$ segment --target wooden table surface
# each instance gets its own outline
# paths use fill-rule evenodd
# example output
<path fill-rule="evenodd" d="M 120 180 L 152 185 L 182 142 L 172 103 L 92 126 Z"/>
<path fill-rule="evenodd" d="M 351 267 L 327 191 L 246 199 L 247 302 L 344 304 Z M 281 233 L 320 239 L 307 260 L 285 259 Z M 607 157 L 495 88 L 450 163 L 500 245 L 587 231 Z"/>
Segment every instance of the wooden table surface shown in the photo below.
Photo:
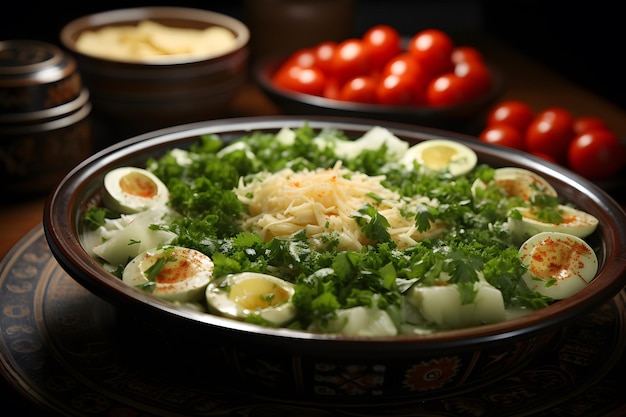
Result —
<path fill-rule="evenodd" d="M 595 94 L 565 79 L 558 74 L 551 72 L 539 63 L 531 60 L 498 40 L 481 35 L 476 38 L 475 44 L 493 64 L 499 68 L 505 79 L 505 90 L 501 99 L 516 99 L 526 101 L 537 111 L 550 106 L 561 106 L 570 110 L 575 116 L 594 115 L 602 117 L 622 138 L 626 138 L 626 111 Z M 4 257 L 11 249 L 27 232 L 41 224 L 46 196 L 40 196 L 12 203 L 0 202 L 0 258 Z M 234 99 L 230 111 L 233 116 L 249 116 L 278 115 L 281 111 L 250 81 Z M 5 404 L 14 397 L 7 392 L 10 388 L 3 386 L 4 381 L 0 381 L 0 397 Z"/>

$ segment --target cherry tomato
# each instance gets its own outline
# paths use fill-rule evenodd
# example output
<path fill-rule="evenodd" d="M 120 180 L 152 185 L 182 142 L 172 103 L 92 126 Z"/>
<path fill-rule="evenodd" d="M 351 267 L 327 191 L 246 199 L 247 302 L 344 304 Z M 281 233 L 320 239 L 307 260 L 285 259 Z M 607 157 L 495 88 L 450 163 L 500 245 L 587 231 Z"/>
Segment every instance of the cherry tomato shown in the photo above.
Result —
<path fill-rule="evenodd" d="M 470 87 L 468 89 L 468 100 L 480 97 L 488 92 L 491 86 L 492 78 L 490 71 L 482 61 L 474 60 L 460 62 L 454 66 L 454 72 L 458 77 L 468 79 Z"/>
<path fill-rule="evenodd" d="M 320 69 L 326 74 L 330 74 L 332 70 L 332 60 L 335 50 L 337 46 L 336 42 L 330 41 L 325 41 L 327 42 L 322 42 L 313 48 L 314 61 L 314 65 Z"/>
<path fill-rule="evenodd" d="M 504 123 L 512 126 L 521 132 L 525 132 L 527 128 L 533 120 L 535 116 L 534 110 L 529 105 L 524 102 L 515 100 L 510 100 L 499 103 L 492 108 L 488 114 L 486 122 L 487 126 Z"/>
<path fill-rule="evenodd" d="M 519 150 L 525 150 L 524 138 L 523 133 L 512 126 L 505 124 L 497 124 L 488 127 L 481 132 L 478 139 L 483 142 L 501 146 L 503 146 Z"/>
<path fill-rule="evenodd" d="M 614 132 L 600 128 L 602 129 L 591 130 L 576 136 L 569 146 L 567 156 L 567 163 L 569 168 L 575 172 L 591 180 L 599 180 L 608 178 L 618 173 L 626 165 L 626 152 L 624 146 Z"/>
<path fill-rule="evenodd" d="M 304 68 L 308 68 L 314 66 L 316 62 L 315 52 L 313 48 L 303 48 L 293 52 L 282 65 L 284 67 L 298 66 Z"/>
<path fill-rule="evenodd" d="M 315 95 L 319 96 L 323 95 L 325 84 L 325 77 L 322 71 L 315 67 L 303 67 L 296 65 L 281 68 L 273 77 L 273 82 L 277 87 L 307 94 Z"/>
<path fill-rule="evenodd" d="M 534 152 L 543 153 L 553 157 L 561 163 L 564 163 L 567 157 L 568 148 L 570 143 L 574 139 L 573 122 L 573 116 L 566 110 L 559 107 L 552 107 L 541 111 L 533 120 L 526 130 L 525 139 L 526 149 L 532 153 Z"/>
<path fill-rule="evenodd" d="M 398 31 L 392 27 L 384 24 L 379 24 L 368 29 L 363 36 L 363 41 L 369 45 L 372 69 L 379 72 L 389 60 L 401 52 L 401 37 Z"/>
<path fill-rule="evenodd" d="M 408 74 L 417 80 L 416 81 L 425 87 L 430 80 L 431 76 L 429 72 L 426 71 L 424 67 L 419 64 L 409 53 L 405 52 L 397 55 L 389 60 L 383 69 L 381 74 L 384 76 L 391 74 L 401 75 Z"/>
<path fill-rule="evenodd" d="M 331 99 L 339 99 L 339 92 L 342 86 L 339 81 L 334 78 L 328 78 L 327 76 L 325 83 L 323 94 L 323 97 Z"/>
<path fill-rule="evenodd" d="M 609 130 L 609 129 L 604 120 L 598 117 L 592 116 L 586 116 L 582 117 L 575 118 L 573 128 L 576 135 L 581 134 L 590 130 L 600 129 L 598 128 Z"/>
<path fill-rule="evenodd" d="M 393 57 L 387 62 L 383 68 L 381 73 L 382 75 L 395 74 L 400 75 L 409 72 L 415 73 L 421 70 L 420 66 L 414 58 L 408 53 L 404 52 L 397 55 Z"/>
<path fill-rule="evenodd" d="M 425 29 L 415 34 L 410 40 L 407 49 L 408 52 L 434 76 L 452 71 L 453 67 L 451 56 L 455 45 L 453 41 L 447 33 L 437 29 Z"/>
<path fill-rule="evenodd" d="M 424 104 L 424 96 L 425 86 L 420 84 L 416 79 L 412 77 L 409 72 L 404 74 L 389 74 L 380 78 L 377 85 L 376 92 L 377 103 L 391 105 L 403 105 L 403 106 Z"/>
<path fill-rule="evenodd" d="M 458 46 L 453 49 L 451 55 L 451 59 L 454 65 L 462 62 L 475 61 L 484 62 L 482 54 L 476 48 L 469 46 Z"/>
<path fill-rule="evenodd" d="M 342 84 L 350 79 L 360 75 L 367 75 L 371 69 L 371 59 L 369 45 L 360 39 L 352 38 L 343 41 L 338 44 L 333 55 L 331 65 L 332 71 L 332 75 Z"/>
<path fill-rule="evenodd" d="M 351 79 L 342 86 L 338 93 L 337 99 L 345 101 L 364 103 L 369 103 L 371 104 L 376 103 L 376 90 L 377 86 L 376 79 L 371 76 L 358 76 Z"/>
<path fill-rule="evenodd" d="M 437 77 L 430 81 L 426 89 L 426 104 L 433 106 L 451 106 L 461 104 L 467 102 L 471 94 L 472 86 L 468 79 L 460 77 L 452 73 L 447 73 Z"/>

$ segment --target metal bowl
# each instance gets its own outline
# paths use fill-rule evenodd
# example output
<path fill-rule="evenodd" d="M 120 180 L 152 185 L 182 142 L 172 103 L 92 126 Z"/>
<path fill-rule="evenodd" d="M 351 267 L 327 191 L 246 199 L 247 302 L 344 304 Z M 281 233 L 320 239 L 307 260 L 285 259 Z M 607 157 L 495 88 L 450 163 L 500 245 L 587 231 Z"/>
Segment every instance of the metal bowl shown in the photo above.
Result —
<path fill-rule="evenodd" d="M 173 147 L 187 147 L 202 135 L 217 134 L 228 141 L 255 131 L 275 132 L 284 127 L 299 127 L 306 123 L 314 129 L 329 127 L 342 130 L 352 137 L 358 137 L 371 128 L 372 124 L 364 120 L 326 117 L 285 117 L 229 119 L 190 124 L 141 135 L 109 147 L 83 162 L 66 177 L 50 196 L 44 212 L 44 230 L 53 254 L 63 268 L 78 282 L 91 291 L 119 308 L 120 317 L 137 317 L 140 325 L 156 329 L 168 338 L 168 355 L 189 359 L 189 374 L 211 375 L 211 361 L 228 361 L 235 377 L 233 384 L 263 396 L 292 401 L 366 405 L 446 397 L 477 388 L 509 375 L 535 357 L 556 338 L 565 326 L 609 300 L 621 290 L 626 282 L 626 215 L 617 203 L 592 183 L 566 170 L 537 158 L 514 151 L 481 143 L 470 137 L 433 129 L 390 123 L 385 126 L 399 137 L 412 143 L 438 138 L 451 139 L 464 143 L 477 152 L 480 161 L 496 167 L 517 166 L 537 172 L 549 181 L 563 198 L 599 218 L 601 224 L 593 237 L 595 246 L 601 247 L 599 273 L 593 282 L 577 294 L 524 316 L 499 323 L 420 336 L 374 337 L 353 337 L 314 333 L 285 329 L 271 329 L 208 314 L 177 308 L 172 304 L 130 287 L 104 269 L 81 245 L 81 224 L 87 205 L 99 203 L 103 187 L 103 176 L 115 166 L 143 166 L 148 158 L 157 157 Z M 218 348 L 223 355 L 199 361 L 194 354 L 210 349 Z M 359 384 L 342 383 L 348 375 Z"/>

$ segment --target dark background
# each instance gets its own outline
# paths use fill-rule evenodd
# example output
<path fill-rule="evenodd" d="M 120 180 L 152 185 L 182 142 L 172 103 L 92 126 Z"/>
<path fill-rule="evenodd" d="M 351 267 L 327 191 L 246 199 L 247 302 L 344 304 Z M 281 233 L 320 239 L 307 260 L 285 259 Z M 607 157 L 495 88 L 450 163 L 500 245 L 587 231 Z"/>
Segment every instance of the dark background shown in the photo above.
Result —
<path fill-rule="evenodd" d="M 384 23 L 393 25 L 404 35 L 409 36 L 426 27 L 436 27 L 460 36 L 464 33 L 481 32 L 493 35 L 556 72 L 602 96 L 622 108 L 626 108 L 626 92 L 624 54 L 624 42 L 626 38 L 623 27 L 624 19 L 617 1 L 601 0 L 586 2 L 556 1 L 481 0 L 355 0 L 354 35 L 360 35 L 373 24 Z M 73 19 L 89 13 L 120 8 L 153 5 L 171 5 L 203 8 L 225 13 L 246 22 L 245 0 L 166 1 L 114 0 L 104 2 L 34 1 L 18 1 L 12 3 L 10 10 L 5 3 L 0 15 L 0 40 L 24 38 L 45 40 L 58 44 L 58 34 L 63 25 Z"/>

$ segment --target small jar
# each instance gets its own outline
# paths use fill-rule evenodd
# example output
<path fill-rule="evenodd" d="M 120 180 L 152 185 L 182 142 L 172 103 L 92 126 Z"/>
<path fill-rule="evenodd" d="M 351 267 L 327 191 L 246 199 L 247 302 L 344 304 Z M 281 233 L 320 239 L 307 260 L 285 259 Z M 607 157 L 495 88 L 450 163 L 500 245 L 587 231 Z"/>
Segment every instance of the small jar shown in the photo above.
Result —
<path fill-rule="evenodd" d="M 35 40 L 10 40 L 0 42 L 0 180 L 8 190 L 9 200 L 49 192 L 67 172 L 94 151 L 91 130 L 91 104 L 88 90 L 84 87 L 74 59 L 55 45 Z"/>

